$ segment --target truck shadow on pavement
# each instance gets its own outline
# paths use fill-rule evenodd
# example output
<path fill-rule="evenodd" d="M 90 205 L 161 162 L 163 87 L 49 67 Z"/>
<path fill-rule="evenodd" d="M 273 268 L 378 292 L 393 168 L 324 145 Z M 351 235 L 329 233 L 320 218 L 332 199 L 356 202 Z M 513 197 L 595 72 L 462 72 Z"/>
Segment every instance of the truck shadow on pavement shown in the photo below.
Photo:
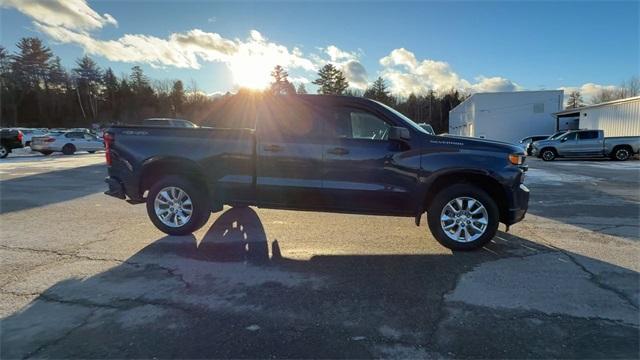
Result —
<path fill-rule="evenodd" d="M 195 236 L 163 237 L 123 261 L 78 256 L 76 265 L 87 263 L 95 274 L 84 278 L 64 279 L 40 293 L 28 306 L 1 320 L 1 358 L 49 357 L 54 358 L 352 358 L 391 357 L 414 358 L 435 357 L 464 358 L 597 357 L 635 357 L 639 351 L 637 323 L 630 319 L 637 315 L 638 273 L 601 261 L 566 252 L 502 232 L 483 252 L 443 254 L 372 255 L 318 255 L 306 260 L 289 258 L 275 239 L 269 239 L 257 214 L 250 208 L 234 208 L 219 216 L 199 243 Z M 19 294 L 20 283 L 12 294 Z"/>

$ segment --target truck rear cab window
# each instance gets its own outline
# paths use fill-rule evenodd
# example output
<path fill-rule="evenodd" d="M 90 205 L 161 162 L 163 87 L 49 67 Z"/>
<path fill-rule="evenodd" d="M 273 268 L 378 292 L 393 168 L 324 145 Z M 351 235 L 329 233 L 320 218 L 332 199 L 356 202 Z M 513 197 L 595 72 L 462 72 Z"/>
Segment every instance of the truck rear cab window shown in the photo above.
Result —
<path fill-rule="evenodd" d="M 597 139 L 598 137 L 598 132 L 596 131 L 583 131 L 578 134 L 578 139 L 581 140 L 586 140 Z"/>
<path fill-rule="evenodd" d="M 277 140 L 303 138 L 307 139 L 312 138 L 318 138 L 321 136 L 322 128 L 321 120 L 316 111 L 309 105 L 301 101 L 280 96 L 265 102 L 263 107 L 259 114 L 260 119 L 257 121 L 256 128 L 260 135 L 261 139 L 270 141 Z"/>

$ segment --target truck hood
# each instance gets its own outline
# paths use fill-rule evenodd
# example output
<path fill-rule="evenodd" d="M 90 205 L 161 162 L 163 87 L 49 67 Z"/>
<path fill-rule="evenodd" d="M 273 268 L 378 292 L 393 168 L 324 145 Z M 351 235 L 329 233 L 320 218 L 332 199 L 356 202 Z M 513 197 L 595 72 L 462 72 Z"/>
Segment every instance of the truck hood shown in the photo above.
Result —
<path fill-rule="evenodd" d="M 524 151 L 522 147 L 514 144 L 493 140 L 481 139 L 462 136 L 449 135 L 445 136 L 435 136 L 436 140 L 431 141 L 438 141 L 449 142 L 453 145 L 462 145 L 466 148 L 488 151 L 503 152 L 508 154 L 512 153 L 523 154 L 524 156 Z"/>
<path fill-rule="evenodd" d="M 557 144 L 559 140 L 540 140 L 532 143 L 532 146 L 539 148 L 543 146 L 552 145 Z"/>

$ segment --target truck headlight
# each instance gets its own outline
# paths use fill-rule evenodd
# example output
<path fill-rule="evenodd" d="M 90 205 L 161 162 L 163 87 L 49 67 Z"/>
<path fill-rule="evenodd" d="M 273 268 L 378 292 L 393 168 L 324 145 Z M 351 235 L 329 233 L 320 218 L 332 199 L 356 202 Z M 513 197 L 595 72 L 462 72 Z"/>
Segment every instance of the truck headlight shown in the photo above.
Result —
<path fill-rule="evenodd" d="M 510 163 L 514 165 L 521 165 L 524 163 L 526 156 L 519 154 L 509 154 L 508 158 Z"/>

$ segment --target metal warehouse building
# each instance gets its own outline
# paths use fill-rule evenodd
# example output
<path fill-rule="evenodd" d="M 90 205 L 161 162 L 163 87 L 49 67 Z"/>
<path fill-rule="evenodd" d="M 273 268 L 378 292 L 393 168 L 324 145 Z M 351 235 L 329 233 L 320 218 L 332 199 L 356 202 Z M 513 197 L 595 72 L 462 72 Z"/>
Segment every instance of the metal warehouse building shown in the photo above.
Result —
<path fill-rule="evenodd" d="M 559 130 L 588 129 L 595 129 L 604 130 L 606 136 L 640 136 L 640 96 L 598 104 L 561 111 L 554 114 L 557 120 L 557 126 Z"/>
<path fill-rule="evenodd" d="M 547 90 L 539 91 L 498 92 L 494 93 L 475 93 L 449 112 L 449 133 L 455 135 L 470 136 L 516 143 L 522 138 L 533 135 L 552 135 L 556 130 L 556 118 L 554 114 L 561 110 L 563 105 L 563 90 Z"/>

